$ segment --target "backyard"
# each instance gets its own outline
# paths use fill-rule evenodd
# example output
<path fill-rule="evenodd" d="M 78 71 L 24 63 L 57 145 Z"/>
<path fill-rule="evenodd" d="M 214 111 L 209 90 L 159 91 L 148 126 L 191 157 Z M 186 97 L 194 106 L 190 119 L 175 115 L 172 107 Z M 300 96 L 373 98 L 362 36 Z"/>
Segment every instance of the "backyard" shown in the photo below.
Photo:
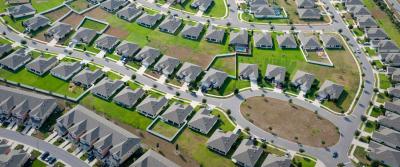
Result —
<path fill-rule="evenodd" d="M 71 8 L 78 12 L 80 12 L 92 6 L 87 0 L 75 0 L 67 4 L 71 7 Z"/>
<path fill-rule="evenodd" d="M 179 132 L 179 128 L 176 127 L 166 123 L 163 121 L 159 119 L 157 119 L 157 120 L 150 128 L 151 131 L 158 133 L 167 138 L 173 138 L 175 134 L 177 134 Z"/>
<path fill-rule="evenodd" d="M 41 12 L 46 11 L 53 8 L 58 6 L 64 3 L 64 0 L 31 0 L 31 3 L 33 7 L 37 10 L 36 13 L 40 13 Z"/>
<path fill-rule="evenodd" d="M 48 18 L 53 22 L 54 22 L 69 12 L 71 10 L 68 7 L 64 6 L 62 7 L 61 7 L 56 10 L 54 10 L 50 12 L 44 14 L 44 16 Z"/>
<path fill-rule="evenodd" d="M 86 18 L 85 20 L 84 18 L 84 20 L 80 27 L 82 27 L 94 30 L 98 32 L 100 32 L 106 28 L 107 26 L 107 25 L 96 21 L 91 19 Z"/>
<path fill-rule="evenodd" d="M 233 56 L 229 56 L 219 57 L 215 58 L 210 67 L 211 68 L 225 72 L 229 75 L 236 77 L 236 70 L 237 66 L 236 61 L 236 55 L 231 55 Z"/>

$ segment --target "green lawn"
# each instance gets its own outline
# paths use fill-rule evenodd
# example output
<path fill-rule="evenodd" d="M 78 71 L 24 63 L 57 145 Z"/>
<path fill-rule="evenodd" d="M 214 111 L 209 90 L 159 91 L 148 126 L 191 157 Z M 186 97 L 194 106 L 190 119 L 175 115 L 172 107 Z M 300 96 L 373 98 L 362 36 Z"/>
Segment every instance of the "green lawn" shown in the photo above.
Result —
<path fill-rule="evenodd" d="M 374 63 L 376 68 L 379 69 L 383 69 L 384 67 L 384 66 L 380 60 L 374 60 L 373 63 Z"/>
<path fill-rule="evenodd" d="M 389 98 L 386 94 L 382 93 L 378 93 L 380 94 L 377 94 L 377 98 L 376 101 L 380 103 L 383 103 L 391 100 L 390 97 Z"/>
<path fill-rule="evenodd" d="M 0 11 L 1 13 L 6 12 L 6 10 L 9 6 L 6 2 L 6 0 L 0 0 Z"/>
<path fill-rule="evenodd" d="M 43 162 L 38 159 L 35 159 L 32 163 L 32 167 L 46 167 L 47 165 Z"/>
<path fill-rule="evenodd" d="M 219 109 L 215 109 L 213 110 L 212 110 L 211 114 L 212 114 L 218 117 L 219 119 L 218 123 L 217 124 L 218 128 L 225 132 L 232 131 L 236 128 L 235 127 L 222 112 L 223 111 L 217 110 Z"/>
<path fill-rule="evenodd" d="M 236 77 L 236 67 L 237 69 L 236 61 L 236 57 L 234 54 L 233 56 L 225 57 L 221 57 L 215 58 L 215 59 L 212 64 L 211 67 L 212 68 L 228 73 L 228 75 L 230 75 Z"/>
<path fill-rule="evenodd" d="M 159 120 L 157 120 L 157 121 L 151 128 L 151 130 L 160 134 L 168 138 L 172 138 L 174 135 L 178 133 L 179 129 L 176 127 L 168 124 L 163 121 Z"/>
<path fill-rule="evenodd" d="M 79 12 L 84 10 L 91 6 L 93 6 L 86 0 L 75 0 L 70 3 L 68 5 L 75 10 Z"/>
<path fill-rule="evenodd" d="M 248 22 L 263 23 L 267 23 L 284 24 L 288 24 L 289 22 L 289 20 L 285 18 L 275 19 L 262 19 L 256 18 L 251 14 L 247 13 L 243 13 L 239 15 L 241 16 L 240 17 L 244 20 Z"/>
<path fill-rule="evenodd" d="M 309 158 L 304 157 L 296 155 L 295 155 L 292 161 L 295 164 L 299 164 L 296 166 L 307 167 L 314 167 L 316 164 L 317 163 L 313 160 Z"/>
<path fill-rule="evenodd" d="M 104 115 L 112 119 L 126 124 L 138 129 L 145 130 L 150 124 L 152 120 L 146 117 L 141 115 L 137 112 L 123 108 L 112 102 L 109 102 L 96 97 L 91 94 L 88 94 L 87 96 L 82 99 L 80 103 L 83 105 L 99 114 Z"/>
<path fill-rule="evenodd" d="M 390 87 L 391 87 L 391 83 L 389 77 L 385 74 L 379 74 L 380 86 L 381 89 L 386 89 Z"/>
<path fill-rule="evenodd" d="M 106 73 L 106 75 L 107 77 L 112 80 L 119 80 L 123 78 L 119 75 L 113 72 L 109 71 Z"/>
<path fill-rule="evenodd" d="M 272 154 L 280 156 L 284 156 L 286 153 L 280 149 L 276 148 L 274 147 L 276 146 L 270 146 L 272 145 L 268 144 L 266 150 L 265 148 L 265 152 L 270 153 L 268 154 Z"/>
<path fill-rule="evenodd" d="M 90 19 L 85 19 L 81 25 L 79 26 L 82 27 L 94 30 L 100 32 L 105 29 L 107 25 Z"/>
<path fill-rule="evenodd" d="M 306 51 L 308 56 L 307 57 L 308 60 L 314 61 L 322 63 L 329 64 L 330 62 L 328 58 L 327 57 L 323 57 L 319 55 L 318 54 L 316 51 Z"/>
<path fill-rule="evenodd" d="M 378 117 L 382 115 L 384 115 L 385 111 L 384 109 L 381 109 L 377 107 L 373 107 L 372 112 L 371 110 L 370 116 L 377 118 Z"/>
<path fill-rule="evenodd" d="M 239 80 L 233 79 L 228 77 L 225 81 L 223 85 L 222 85 L 220 89 L 216 90 L 217 89 L 213 89 L 208 92 L 210 94 L 224 96 L 233 93 L 235 89 L 240 89 L 250 87 L 250 81 L 246 80 Z"/>
<path fill-rule="evenodd" d="M 362 30 L 359 28 L 353 28 L 353 32 L 354 32 L 356 36 L 363 36 L 364 34 L 363 30 Z"/>
<path fill-rule="evenodd" d="M 56 140 L 53 144 L 56 146 L 62 145 L 61 144 L 65 141 L 61 138 L 60 138 Z"/>
<path fill-rule="evenodd" d="M 376 122 L 370 121 L 368 120 L 365 124 L 364 131 L 370 133 L 374 132 L 375 131 L 377 127 L 377 123 Z"/>
<path fill-rule="evenodd" d="M 92 52 L 96 54 L 100 52 L 100 50 L 94 47 L 94 44 L 86 46 L 87 45 L 82 44 L 79 44 L 75 45 L 75 48 L 80 49 L 87 51 Z"/>
<path fill-rule="evenodd" d="M 370 162 L 367 158 L 367 152 L 363 147 L 357 146 L 356 147 L 354 152 L 354 156 L 362 163 L 365 164 L 369 164 Z"/>
<path fill-rule="evenodd" d="M 369 56 L 374 57 L 372 56 L 377 56 L 376 51 L 375 50 L 368 47 L 365 47 L 365 51 Z"/>
<path fill-rule="evenodd" d="M 38 13 L 51 9 L 60 5 L 65 1 L 63 0 L 31 0 L 31 2 L 32 6 L 36 9 L 36 13 Z"/>
<path fill-rule="evenodd" d="M 3 16 L 3 18 L 9 26 L 20 32 L 22 32 L 26 29 L 22 26 L 22 22 L 28 19 L 30 17 L 26 17 L 15 20 L 11 19 L 11 17 L 7 16 Z"/>
<path fill-rule="evenodd" d="M 214 1 L 207 11 L 204 14 L 204 15 L 212 17 L 224 17 L 226 14 L 227 10 L 227 6 L 225 4 L 226 0 L 214 0 Z"/>
<path fill-rule="evenodd" d="M 177 3 L 173 5 L 172 5 L 169 7 L 175 8 L 177 9 L 186 11 L 192 13 L 196 14 L 197 13 L 197 9 L 191 8 L 190 5 L 196 0 L 185 0 L 185 2 L 183 4 Z"/>

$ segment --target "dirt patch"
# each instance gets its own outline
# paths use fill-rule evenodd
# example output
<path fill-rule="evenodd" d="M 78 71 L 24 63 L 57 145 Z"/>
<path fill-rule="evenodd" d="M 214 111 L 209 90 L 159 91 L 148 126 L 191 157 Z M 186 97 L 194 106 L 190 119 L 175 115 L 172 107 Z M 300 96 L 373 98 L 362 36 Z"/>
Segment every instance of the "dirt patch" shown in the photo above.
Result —
<path fill-rule="evenodd" d="M 47 13 L 43 15 L 45 16 L 50 19 L 50 20 L 54 22 L 55 21 L 57 20 L 69 12 L 70 10 L 69 8 L 64 6 L 65 7 L 62 7 L 54 11 L 52 11 L 48 13 Z"/>
<path fill-rule="evenodd" d="M 85 13 L 84 15 L 87 16 L 97 19 L 101 20 L 106 21 L 106 18 L 111 15 L 111 14 L 98 7 L 95 8 Z"/>
<path fill-rule="evenodd" d="M 64 18 L 61 22 L 63 22 L 71 25 L 75 28 L 76 28 L 84 17 L 84 16 L 74 13 L 71 13 L 71 14 Z"/>
<path fill-rule="evenodd" d="M 271 98 L 261 97 L 254 97 L 246 100 L 241 106 L 241 112 L 246 118 L 257 126 L 268 132 L 275 134 L 280 137 L 303 144 L 316 147 L 324 147 L 333 145 L 337 143 L 339 139 L 339 134 L 335 126 L 329 121 L 320 117 L 311 111 L 296 105 L 283 101 Z"/>
<path fill-rule="evenodd" d="M 129 34 L 129 32 L 125 30 L 118 28 L 117 28 L 110 26 L 105 32 L 105 34 L 107 34 L 115 36 L 121 39 L 127 38 L 125 37 L 128 36 Z"/>

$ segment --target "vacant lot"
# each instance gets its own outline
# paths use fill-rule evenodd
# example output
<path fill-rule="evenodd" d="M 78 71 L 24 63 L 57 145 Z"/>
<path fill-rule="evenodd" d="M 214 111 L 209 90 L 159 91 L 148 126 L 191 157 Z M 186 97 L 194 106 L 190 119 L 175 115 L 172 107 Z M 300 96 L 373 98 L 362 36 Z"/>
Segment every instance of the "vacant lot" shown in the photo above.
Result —
<path fill-rule="evenodd" d="M 296 142 L 311 146 L 320 147 L 331 146 L 338 142 L 339 136 L 335 126 L 329 121 L 319 117 L 313 112 L 299 106 L 283 101 L 271 98 L 261 97 L 254 97 L 246 100 L 241 106 L 241 111 L 243 115 L 257 126 L 268 132 L 274 133 L 283 138 Z"/>
<path fill-rule="evenodd" d="M 51 20 L 53 22 L 54 22 L 69 12 L 71 10 L 68 7 L 64 6 L 60 8 L 58 8 L 58 9 L 44 14 L 44 16 L 45 16 Z"/>
<path fill-rule="evenodd" d="M 49 10 L 50 9 L 51 9 L 60 5 L 65 1 L 63 0 L 31 0 L 31 3 L 34 8 L 35 8 L 37 13 L 38 13 Z"/>
<path fill-rule="evenodd" d="M 84 17 L 84 16 L 74 13 L 71 13 L 71 14 L 64 18 L 62 21 L 63 22 L 71 25 L 75 28 L 79 25 L 81 21 Z"/>

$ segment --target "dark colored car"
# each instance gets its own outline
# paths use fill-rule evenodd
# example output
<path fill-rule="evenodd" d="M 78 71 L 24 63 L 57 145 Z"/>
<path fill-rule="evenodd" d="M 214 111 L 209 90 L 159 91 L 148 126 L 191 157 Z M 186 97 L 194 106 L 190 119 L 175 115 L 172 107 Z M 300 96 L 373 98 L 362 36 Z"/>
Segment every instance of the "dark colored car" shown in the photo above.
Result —
<path fill-rule="evenodd" d="M 41 155 L 41 159 L 44 160 L 49 156 L 49 152 L 46 151 L 46 152 Z"/>

